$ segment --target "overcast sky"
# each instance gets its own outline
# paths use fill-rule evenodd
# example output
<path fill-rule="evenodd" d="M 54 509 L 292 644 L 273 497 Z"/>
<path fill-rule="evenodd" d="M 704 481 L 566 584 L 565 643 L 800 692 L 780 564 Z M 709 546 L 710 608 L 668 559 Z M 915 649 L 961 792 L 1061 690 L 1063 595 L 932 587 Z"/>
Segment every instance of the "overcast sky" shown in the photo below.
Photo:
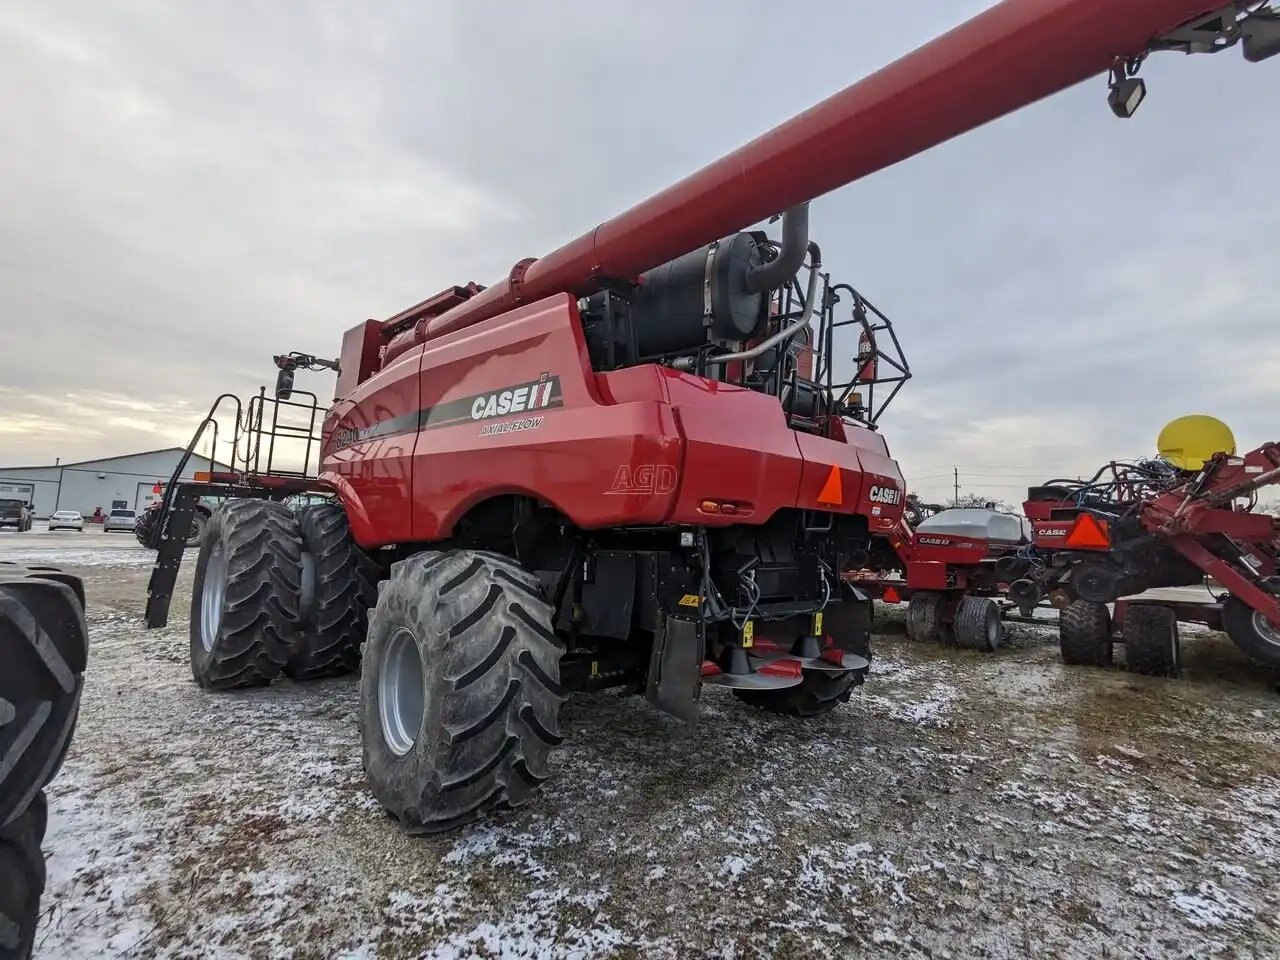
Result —
<path fill-rule="evenodd" d="M 342 331 L 367 317 L 384 317 L 452 283 L 493 282 L 522 256 L 540 255 L 981 10 L 984 2 L 921 2 L 904 18 L 895 3 L 604 2 L 421 4 L 60 2 L 0 3 L 0 403 L 0 465 L 65 461 L 183 443 L 214 395 L 271 381 L 271 354 L 295 349 L 336 356 Z M 953 464 L 965 490 L 1010 498 L 1042 475 L 1089 471 L 1105 459 L 1151 454 L 1158 429 L 1175 415 L 1205 411 L 1228 421 L 1243 447 L 1280 437 L 1280 253 L 1277 249 L 1280 61 L 1251 66 L 1234 50 L 1212 58 L 1164 54 L 1147 61 L 1148 101 L 1130 122 L 1109 113 L 1101 77 L 817 201 L 812 226 L 832 273 L 853 283 L 894 319 L 915 376 L 882 423 L 912 487 L 930 498 L 948 495 Z M 300 374 L 298 386 L 330 387 L 318 374 Z"/>

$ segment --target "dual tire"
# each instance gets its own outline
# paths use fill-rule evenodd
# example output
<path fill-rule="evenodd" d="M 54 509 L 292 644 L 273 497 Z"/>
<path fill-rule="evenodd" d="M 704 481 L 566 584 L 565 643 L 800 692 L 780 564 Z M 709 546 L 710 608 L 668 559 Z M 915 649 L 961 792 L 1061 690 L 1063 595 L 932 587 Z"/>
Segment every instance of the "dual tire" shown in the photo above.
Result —
<path fill-rule="evenodd" d="M 920 591 L 912 594 L 907 611 L 906 626 L 908 638 L 916 643 L 930 643 L 993 652 L 1003 643 L 1005 633 L 999 605 L 990 597 L 965 596 L 960 599 L 950 623 L 946 621 L 948 598 L 940 592 Z"/>
<path fill-rule="evenodd" d="M 1176 617 L 1173 610 L 1158 605 L 1133 603 L 1126 608 L 1122 624 L 1125 664 L 1130 672 L 1154 676 L 1177 676 L 1180 670 L 1180 650 Z M 1110 668 L 1114 661 L 1114 634 L 1112 617 L 1106 604 L 1076 599 L 1059 613 L 1060 649 L 1065 664 Z"/>
<path fill-rule="evenodd" d="M 79 579 L 54 568 L 0 563 L 0 960 L 30 956 L 46 874 L 41 847 L 47 819 L 44 788 L 59 770 L 74 733 L 87 656 L 83 585 Z"/>
<path fill-rule="evenodd" d="M 343 509 L 339 504 L 314 504 L 296 512 L 272 500 L 235 500 L 222 505 L 207 522 L 195 573 L 191 614 L 190 657 L 193 676 L 202 687 L 221 690 L 264 685 L 285 675 L 297 681 L 351 672 L 357 667 L 367 626 L 367 613 L 376 595 L 378 566 L 352 541 Z"/>

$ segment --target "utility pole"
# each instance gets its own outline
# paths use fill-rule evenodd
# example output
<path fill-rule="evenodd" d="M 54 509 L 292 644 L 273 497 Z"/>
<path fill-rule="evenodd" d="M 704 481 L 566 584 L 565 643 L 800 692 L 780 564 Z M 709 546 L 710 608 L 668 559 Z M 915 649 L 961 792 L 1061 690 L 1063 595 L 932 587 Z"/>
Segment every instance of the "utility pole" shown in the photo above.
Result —
<path fill-rule="evenodd" d="M 953 467 L 954 479 L 954 499 L 953 501 L 958 507 L 959 495 L 958 467 Z"/>

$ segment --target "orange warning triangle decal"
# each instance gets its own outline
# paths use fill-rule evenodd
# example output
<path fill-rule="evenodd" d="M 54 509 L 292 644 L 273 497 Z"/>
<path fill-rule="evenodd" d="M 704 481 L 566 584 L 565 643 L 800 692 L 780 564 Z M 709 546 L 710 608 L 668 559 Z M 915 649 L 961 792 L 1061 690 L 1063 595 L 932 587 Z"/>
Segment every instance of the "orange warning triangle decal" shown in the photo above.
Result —
<path fill-rule="evenodd" d="M 842 481 L 841 472 L 838 466 L 833 465 L 826 481 L 817 498 L 817 503 L 835 506 L 843 503 Z"/>
<path fill-rule="evenodd" d="M 1100 521 L 1089 514 L 1082 514 L 1078 518 L 1073 528 L 1065 540 L 1065 545 L 1070 547 L 1087 548 L 1109 548 L 1111 544 L 1108 527 L 1105 521 Z"/>
<path fill-rule="evenodd" d="M 894 587 L 890 586 L 885 589 L 882 600 L 887 603 L 896 604 L 901 602 L 901 597 L 897 590 Z"/>

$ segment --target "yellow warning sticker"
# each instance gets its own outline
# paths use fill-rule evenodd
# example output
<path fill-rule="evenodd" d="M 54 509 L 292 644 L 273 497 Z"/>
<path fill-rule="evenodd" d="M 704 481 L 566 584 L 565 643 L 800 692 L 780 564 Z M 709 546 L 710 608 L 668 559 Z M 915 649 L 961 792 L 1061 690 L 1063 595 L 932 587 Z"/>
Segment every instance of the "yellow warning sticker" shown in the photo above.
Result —
<path fill-rule="evenodd" d="M 744 626 L 742 632 L 742 647 L 749 648 L 753 646 L 754 638 L 754 621 L 748 621 Z"/>
<path fill-rule="evenodd" d="M 591 665 L 590 672 L 592 677 L 596 677 L 599 676 L 599 662 L 592 660 Z"/>
<path fill-rule="evenodd" d="M 682 606 L 697 607 L 701 605 L 701 597 L 696 595 L 684 595 L 677 603 Z"/>
<path fill-rule="evenodd" d="M 823 636 L 823 612 L 819 611 L 814 614 L 813 621 L 813 636 Z"/>

